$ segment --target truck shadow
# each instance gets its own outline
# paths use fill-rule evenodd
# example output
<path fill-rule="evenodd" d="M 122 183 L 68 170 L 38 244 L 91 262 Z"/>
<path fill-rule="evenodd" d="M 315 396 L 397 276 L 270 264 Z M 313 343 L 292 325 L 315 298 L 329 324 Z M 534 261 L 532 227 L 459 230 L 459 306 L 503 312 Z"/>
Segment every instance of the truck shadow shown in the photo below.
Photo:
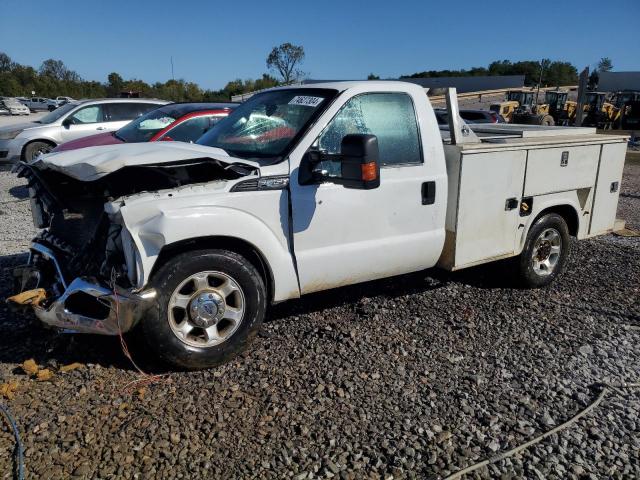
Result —
<path fill-rule="evenodd" d="M 19 185 L 21 186 L 15 186 L 9 189 L 9 194 L 13 197 L 20 200 L 25 199 L 29 197 L 29 194 L 28 187 L 24 185 Z"/>
<path fill-rule="evenodd" d="M 364 298 L 379 297 L 391 299 L 408 295 L 418 294 L 443 288 L 453 283 L 484 289 L 515 289 L 519 288 L 515 282 L 512 263 L 506 261 L 500 261 L 469 268 L 458 272 L 450 272 L 434 268 L 418 272 L 391 277 L 359 284 L 342 287 L 306 295 L 297 300 L 285 302 L 275 305 L 270 309 L 265 322 L 276 321 L 290 316 L 317 312 L 329 308 L 352 304 L 356 307 Z"/>
<path fill-rule="evenodd" d="M 0 364 L 19 365 L 29 359 L 34 359 L 39 366 L 55 368 L 75 362 L 111 367 L 126 371 L 135 371 L 131 363 L 123 354 L 118 337 L 81 334 L 61 334 L 54 330 L 45 328 L 32 313 L 12 312 L 4 300 L 13 293 L 11 268 L 27 261 L 27 254 L 0 256 L 0 328 L 3 332 L 0 338 Z M 453 273 L 434 269 L 334 289 L 304 296 L 300 299 L 279 304 L 269 309 L 265 322 L 279 321 L 291 316 L 317 312 L 330 308 L 351 304 L 355 310 L 363 299 L 378 296 L 391 299 L 402 296 L 418 294 L 444 288 L 454 282 L 478 288 L 514 288 L 510 277 L 508 267 L 500 262 L 491 264 Z M 129 349 L 136 362 L 144 371 L 159 373 L 167 371 L 167 367 L 153 360 L 145 351 L 143 339 L 134 333 L 125 337 Z"/>

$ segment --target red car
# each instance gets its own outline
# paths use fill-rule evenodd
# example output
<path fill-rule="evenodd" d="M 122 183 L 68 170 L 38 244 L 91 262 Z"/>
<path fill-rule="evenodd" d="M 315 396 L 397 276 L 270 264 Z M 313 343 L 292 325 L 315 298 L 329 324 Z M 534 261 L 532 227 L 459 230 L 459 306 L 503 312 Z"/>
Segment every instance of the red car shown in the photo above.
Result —
<path fill-rule="evenodd" d="M 95 146 L 108 145 L 123 143 L 135 143 L 151 141 L 173 141 L 194 142 L 220 120 L 226 117 L 239 104 L 231 103 L 172 103 L 150 111 L 116 131 L 102 133 L 63 143 L 51 151 L 57 152 Z"/>

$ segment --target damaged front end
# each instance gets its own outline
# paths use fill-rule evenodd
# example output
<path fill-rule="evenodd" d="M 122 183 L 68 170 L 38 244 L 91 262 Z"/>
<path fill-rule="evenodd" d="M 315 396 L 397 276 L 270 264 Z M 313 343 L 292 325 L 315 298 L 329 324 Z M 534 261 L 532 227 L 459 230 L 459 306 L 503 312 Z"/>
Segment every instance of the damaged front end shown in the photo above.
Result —
<path fill-rule="evenodd" d="M 61 171 L 47 168 L 43 161 L 30 164 L 22 162 L 16 168 L 19 177 L 24 177 L 28 182 L 33 220 L 36 227 L 43 230 L 32 241 L 28 263 L 14 269 L 14 296 L 7 300 L 13 307 L 31 308 L 41 321 L 52 327 L 86 333 L 114 335 L 130 331 L 155 303 L 155 290 L 136 288 L 136 268 L 135 247 L 119 214 L 109 214 L 106 205 L 117 199 L 136 193 L 177 187 L 190 183 L 202 182 L 223 178 L 236 178 L 241 175 L 225 168 L 221 164 L 207 158 L 207 161 L 126 167 L 92 181 L 83 181 L 65 174 Z"/>

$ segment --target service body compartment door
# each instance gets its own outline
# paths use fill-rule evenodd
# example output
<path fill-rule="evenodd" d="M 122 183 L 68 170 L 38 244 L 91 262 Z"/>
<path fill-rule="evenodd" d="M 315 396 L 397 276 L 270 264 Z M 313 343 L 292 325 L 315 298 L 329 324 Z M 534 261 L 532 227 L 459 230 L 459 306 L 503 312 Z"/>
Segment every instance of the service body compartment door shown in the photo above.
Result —
<path fill-rule="evenodd" d="M 612 230 L 615 220 L 620 190 L 626 152 L 627 146 L 625 142 L 609 144 L 602 145 L 602 150 L 598 172 L 594 201 L 589 232 L 590 235 L 595 235 Z"/>
<path fill-rule="evenodd" d="M 456 268 L 480 262 L 487 259 L 512 254 L 516 246 L 516 234 L 519 223 L 519 205 L 522 194 L 526 162 L 526 150 L 472 154 L 463 154 L 460 181 L 457 218 L 455 257 Z"/>
<path fill-rule="evenodd" d="M 528 157 L 525 188 L 524 192 L 525 196 L 533 196 L 592 187 L 595 181 L 600 149 L 600 145 L 589 145 L 585 146 L 571 146 L 555 148 L 530 149 Z"/>

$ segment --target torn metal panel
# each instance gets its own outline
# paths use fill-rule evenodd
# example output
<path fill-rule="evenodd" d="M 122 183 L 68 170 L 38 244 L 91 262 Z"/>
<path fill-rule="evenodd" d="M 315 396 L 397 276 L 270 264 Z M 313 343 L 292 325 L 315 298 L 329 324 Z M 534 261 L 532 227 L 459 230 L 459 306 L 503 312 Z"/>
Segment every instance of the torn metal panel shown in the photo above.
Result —
<path fill-rule="evenodd" d="M 166 164 L 185 162 L 191 160 L 217 160 L 226 164 L 241 162 L 252 167 L 258 167 L 257 163 L 247 160 L 242 160 L 231 157 L 223 150 L 201 145 L 179 142 L 150 142 L 103 146 L 51 153 L 41 157 L 32 164 L 40 170 L 50 170 L 62 173 L 74 179 L 86 182 L 92 182 L 120 170 L 130 167 L 137 167 L 153 165 L 160 166 Z"/>

